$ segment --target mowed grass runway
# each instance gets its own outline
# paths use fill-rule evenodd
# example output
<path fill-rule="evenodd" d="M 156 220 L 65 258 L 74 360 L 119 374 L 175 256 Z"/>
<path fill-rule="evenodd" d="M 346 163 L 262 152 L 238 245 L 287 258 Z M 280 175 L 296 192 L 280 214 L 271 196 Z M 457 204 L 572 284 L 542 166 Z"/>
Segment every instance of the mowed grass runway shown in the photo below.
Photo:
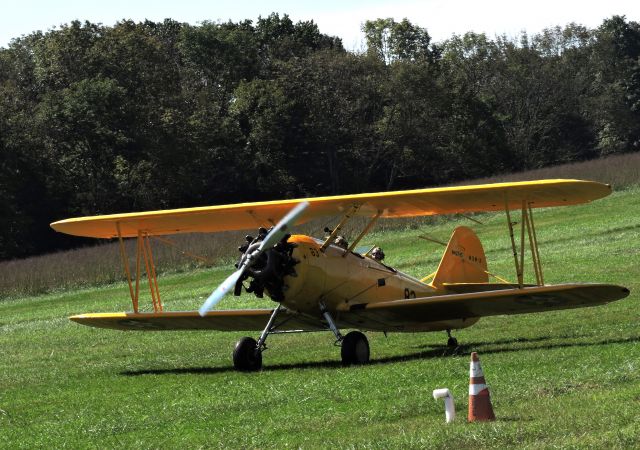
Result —
<path fill-rule="evenodd" d="M 606 306 L 541 314 L 484 318 L 471 328 L 454 333 L 461 345 L 455 352 L 445 348 L 446 333 L 394 334 L 368 333 L 373 361 L 368 366 L 343 368 L 331 333 L 270 336 L 262 372 L 238 373 L 232 369 L 231 352 L 236 340 L 247 333 L 195 332 L 123 332 L 82 327 L 66 319 L 75 313 L 129 310 L 128 289 L 122 284 L 0 302 L 0 447 L 7 448 L 202 448 L 232 447 L 443 448 L 640 448 L 640 328 L 639 324 L 640 260 L 640 189 L 632 188 L 588 205 L 534 211 L 546 282 L 607 282 L 629 286 L 632 296 Z M 434 271 L 444 248 L 415 237 L 423 233 L 446 241 L 455 225 L 472 226 L 484 242 L 490 271 L 514 279 L 513 259 L 503 213 L 475 216 L 485 224 L 479 225 L 463 218 L 397 232 L 373 233 L 366 241 L 383 246 L 389 264 L 416 277 Z M 161 277 L 160 283 L 168 310 L 196 309 L 216 285 L 232 270 L 231 266 Z M 479 351 L 498 421 L 491 423 L 467 424 L 469 353 Z M 450 388 L 459 414 L 455 424 L 444 424 L 444 403 L 432 399 L 433 388 Z M 245 296 L 224 298 L 222 308 L 273 307 L 273 302 Z"/>

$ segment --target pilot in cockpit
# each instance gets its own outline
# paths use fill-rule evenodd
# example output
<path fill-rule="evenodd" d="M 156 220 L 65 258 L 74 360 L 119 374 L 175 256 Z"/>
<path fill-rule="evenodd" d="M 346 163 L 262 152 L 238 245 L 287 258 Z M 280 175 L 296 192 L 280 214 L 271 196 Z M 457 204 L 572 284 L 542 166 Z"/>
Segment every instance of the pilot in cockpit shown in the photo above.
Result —
<path fill-rule="evenodd" d="M 335 245 L 346 250 L 349 246 L 348 242 L 344 236 L 337 236 L 334 242 Z"/>
<path fill-rule="evenodd" d="M 371 258 L 377 261 L 383 261 L 385 257 L 385 255 L 382 249 L 381 248 L 376 246 L 371 250 L 370 254 Z"/>

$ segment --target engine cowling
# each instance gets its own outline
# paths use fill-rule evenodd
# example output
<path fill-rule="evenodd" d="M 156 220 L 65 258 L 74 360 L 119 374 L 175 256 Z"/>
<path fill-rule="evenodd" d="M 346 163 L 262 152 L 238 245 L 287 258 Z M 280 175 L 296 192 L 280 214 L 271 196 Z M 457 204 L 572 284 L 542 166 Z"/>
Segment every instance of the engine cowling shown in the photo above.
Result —
<path fill-rule="evenodd" d="M 265 292 L 273 300 L 281 303 L 284 299 L 284 277 L 289 276 L 296 276 L 295 265 L 300 262 L 291 255 L 297 244 L 286 242 L 291 235 L 285 235 L 282 240 L 273 247 L 262 252 L 254 263 L 248 268 L 243 276 L 236 285 L 234 295 L 240 295 L 244 281 L 250 278 L 249 285 L 245 287 L 246 292 L 252 293 L 262 299 Z M 238 248 L 243 253 L 242 259 L 248 251 L 262 241 L 269 231 L 261 227 L 256 238 L 246 236 L 246 243 Z"/>

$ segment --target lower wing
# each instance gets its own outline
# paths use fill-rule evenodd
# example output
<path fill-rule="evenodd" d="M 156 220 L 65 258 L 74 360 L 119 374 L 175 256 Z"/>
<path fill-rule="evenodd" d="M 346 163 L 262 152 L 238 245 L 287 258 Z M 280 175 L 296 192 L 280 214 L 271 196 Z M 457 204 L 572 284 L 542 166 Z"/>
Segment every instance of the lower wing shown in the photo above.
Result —
<path fill-rule="evenodd" d="M 339 317 L 339 322 L 347 322 L 363 329 L 390 331 L 432 331 L 450 328 L 460 328 L 471 325 L 481 317 L 496 315 L 507 315 L 550 311 L 600 305 L 624 298 L 629 295 L 629 290 L 623 286 L 600 284 L 564 284 L 556 285 L 515 288 L 507 284 L 507 288 L 496 289 L 496 284 L 490 291 L 481 285 L 470 285 L 465 289 L 458 285 L 457 289 L 465 292 L 421 298 L 352 305 L 343 307 Z"/>
<path fill-rule="evenodd" d="M 597 284 L 572 284 L 515 288 L 508 285 L 456 285 L 455 290 L 464 292 L 430 297 L 360 304 L 342 307 L 337 313 L 335 318 L 339 328 L 355 328 L 363 330 L 394 331 L 432 331 L 459 328 L 471 325 L 481 317 L 495 315 L 540 312 L 600 305 L 627 297 L 630 291 L 622 286 Z M 210 330 L 233 331 L 262 331 L 273 311 L 269 309 L 252 309 L 248 310 L 224 310 L 212 311 L 201 317 L 197 311 L 146 313 L 135 313 L 131 312 L 83 314 L 70 317 L 72 321 L 89 326 L 125 330 Z M 278 313 L 276 328 L 280 331 L 290 331 L 294 330 L 315 331 L 326 330 L 327 326 L 321 319 L 303 315 L 284 309 Z"/>
<path fill-rule="evenodd" d="M 112 313 L 95 313 L 72 316 L 70 320 L 88 326 L 125 330 L 141 330 L 145 331 L 164 330 L 210 330 L 233 331 L 262 331 L 274 310 L 268 309 L 251 309 L 249 310 L 217 310 L 202 316 L 196 311 L 145 313 L 122 312 Z M 289 331 L 293 330 L 314 331 L 327 329 L 319 320 L 314 320 L 287 310 L 281 310 L 278 314 L 275 324 L 278 331 Z"/>

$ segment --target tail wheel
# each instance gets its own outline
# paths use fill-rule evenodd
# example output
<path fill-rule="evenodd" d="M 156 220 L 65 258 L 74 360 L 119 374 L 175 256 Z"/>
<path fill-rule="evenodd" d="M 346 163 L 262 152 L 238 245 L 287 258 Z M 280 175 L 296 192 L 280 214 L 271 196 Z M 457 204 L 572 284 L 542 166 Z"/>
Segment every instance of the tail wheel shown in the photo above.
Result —
<path fill-rule="evenodd" d="M 233 361 L 235 370 L 250 372 L 248 371 L 257 371 L 261 369 L 262 363 L 262 353 L 257 348 L 257 344 L 256 340 L 250 337 L 244 337 L 237 342 L 233 352 Z"/>
<path fill-rule="evenodd" d="M 341 355 L 343 365 L 359 365 L 369 363 L 370 353 L 369 344 L 365 335 L 358 331 L 352 331 L 347 334 L 342 341 Z"/>

